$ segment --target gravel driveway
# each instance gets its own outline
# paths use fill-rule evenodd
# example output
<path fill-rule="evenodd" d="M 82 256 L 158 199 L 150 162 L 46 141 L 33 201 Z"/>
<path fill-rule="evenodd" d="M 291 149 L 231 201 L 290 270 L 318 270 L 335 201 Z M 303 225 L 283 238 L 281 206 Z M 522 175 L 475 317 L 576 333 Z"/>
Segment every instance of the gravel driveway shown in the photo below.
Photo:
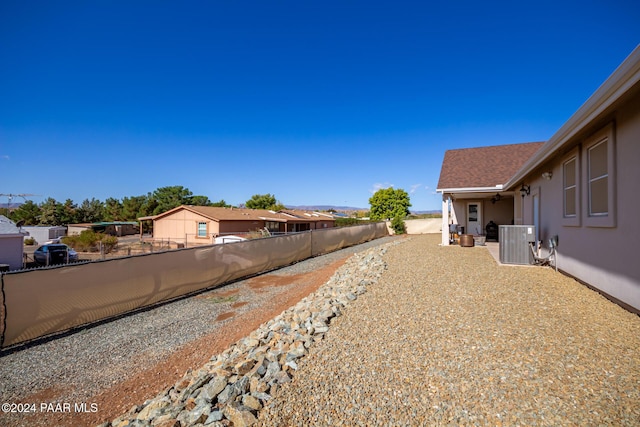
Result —
<path fill-rule="evenodd" d="M 485 248 L 439 247 L 439 235 L 412 236 L 401 244 L 391 246 L 384 257 L 389 267 L 378 284 L 372 287 L 332 323 L 328 334 L 300 363 L 292 382 L 281 387 L 259 418 L 263 426 L 356 426 L 509 425 L 587 426 L 593 425 L 640 426 L 640 319 L 575 281 L 547 268 L 526 268 L 497 265 Z"/>

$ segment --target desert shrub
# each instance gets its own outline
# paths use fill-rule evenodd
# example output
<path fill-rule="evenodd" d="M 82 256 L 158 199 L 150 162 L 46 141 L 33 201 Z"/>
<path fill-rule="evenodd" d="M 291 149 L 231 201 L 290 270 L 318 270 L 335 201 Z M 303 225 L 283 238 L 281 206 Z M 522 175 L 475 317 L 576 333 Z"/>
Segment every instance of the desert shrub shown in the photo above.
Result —
<path fill-rule="evenodd" d="M 357 218 L 347 217 L 349 218 L 336 218 L 335 221 L 335 226 L 338 227 L 342 227 L 356 225 L 363 224 L 371 222 L 369 221 L 361 220 Z"/>
<path fill-rule="evenodd" d="M 32 246 L 36 244 L 36 240 L 32 237 L 30 237 L 25 239 L 24 240 L 24 245 Z"/>
<path fill-rule="evenodd" d="M 106 235 L 102 235 L 101 241 L 104 247 L 104 251 L 105 253 L 109 253 L 116 247 L 118 243 L 118 239 L 116 236 Z"/>
<path fill-rule="evenodd" d="M 86 230 L 77 235 L 66 236 L 62 240 L 63 242 L 81 252 L 96 252 L 100 250 L 100 242 L 104 247 L 105 253 L 111 252 L 117 245 L 118 241 L 117 237 L 94 232 L 93 230 Z"/>
<path fill-rule="evenodd" d="M 397 216 L 394 216 L 391 222 L 391 228 L 394 230 L 395 234 L 405 234 L 406 232 L 406 227 L 404 221 L 404 219 L 399 215 L 395 215 Z"/>

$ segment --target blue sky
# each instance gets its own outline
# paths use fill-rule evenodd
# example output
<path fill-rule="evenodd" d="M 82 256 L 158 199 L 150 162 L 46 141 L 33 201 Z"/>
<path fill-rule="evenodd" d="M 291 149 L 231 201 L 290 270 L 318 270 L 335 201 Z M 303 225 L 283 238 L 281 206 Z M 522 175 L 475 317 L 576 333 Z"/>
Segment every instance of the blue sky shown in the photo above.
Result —
<path fill-rule="evenodd" d="M 413 210 L 440 209 L 435 189 L 446 149 L 547 140 L 572 115 L 640 42 L 640 3 L 629 1 L 449 2 L 301 1 L 4 1 L 0 3 L 0 193 L 33 193 L 36 204 L 51 196 L 59 201 L 143 195 L 163 186 L 182 185 L 196 194 L 234 204 L 244 203 L 254 194 L 272 193 L 286 205 L 332 204 L 366 208 L 375 189 L 391 186 L 409 191 Z"/>

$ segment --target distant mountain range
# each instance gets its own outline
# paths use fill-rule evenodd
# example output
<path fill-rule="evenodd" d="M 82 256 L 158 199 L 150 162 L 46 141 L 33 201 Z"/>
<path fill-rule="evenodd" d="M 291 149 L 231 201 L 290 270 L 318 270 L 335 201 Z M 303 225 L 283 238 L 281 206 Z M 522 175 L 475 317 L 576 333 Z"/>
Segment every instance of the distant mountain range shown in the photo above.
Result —
<path fill-rule="evenodd" d="M 15 209 L 19 208 L 22 204 L 21 202 L 16 202 L 12 203 L 0 203 L 0 208 L 9 209 Z"/>
<path fill-rule="evenodd" d="M 285 206 L 289 209 L 294 209 L 310 211 L 325 211 L 334 210 L 340 212 L 367 211 L 370 209 L 368 208 L 363 208 L 343 206 L 325 205 L 302 205 L 298 206 Z M 439 214 L 442 212 L 439 210 L 427 210 L 425 211 L 411 211 L 411 213 L 416 214 Z"/>
<path fill-rule="evenodd" d="M 285 207 L 289 209 L 294 209 L 310 211 L 328 211 L 333 210 L 339 212 L 369 211 L 369 208 L 364 208 L 344 206 L 328 205 L 302 205 L 296 206 L 290 205 Z M 0 203 L 0 208 L 11 209 L 15 209 L 19 208 L 22 204 L 22 202 L 15 202 L 11 203 Z M 414 214 L 423 214 L 442 213 L 438 210 L 430 210 L 426 211 L 410 211 Z"/>
<path fill-rule="evenodd" d="M 302 205 L 296 206 L 290 205 L 285 208 L 291 209 L 311 211 L 327 211 L 332 210 L 344 212 L 347 211 L 363 211 L 370 210 L 367 208 L 363 208 L 343 206 L 325 205 Z"/>

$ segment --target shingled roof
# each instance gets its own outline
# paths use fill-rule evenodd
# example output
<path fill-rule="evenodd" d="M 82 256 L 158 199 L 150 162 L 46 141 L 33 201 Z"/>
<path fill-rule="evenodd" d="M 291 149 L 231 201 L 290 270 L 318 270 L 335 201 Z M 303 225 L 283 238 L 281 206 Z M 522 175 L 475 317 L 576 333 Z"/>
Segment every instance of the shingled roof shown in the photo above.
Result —
<path fill-rule="evenodd" d="M 439 180 L 437 190 L 471 188 L 482 188 L 495 187 L 506 183 L 538 149 L 543 146 L 545 142 L 526 143 L 448 150 L 445 153 Z"/>
<path fill-rule="evenodd" d="M 239 220 L 254 220 L 265 219 L 282 222 L 286 222 L 286 217 L 275 212 L 261 209 L 252 209 L 228 207 L 195 206 L 189 205 L 182 205 L 180 206 L 155 216 L 153 219 L 158 219 L 183 209 L 188 210 L 201 215 L 212 220 L 218 221 L 222 220 L 226 221 Z"/>
<path fill-rule="evenodd" d="M 171 214 L 179 210 L 184 209 L 197 213 L 205 217 L 215 221 L 263 220 L 281 222 L 299 222 L 303 220 L 306 222 L 311 222 L 334 219 L 329 216 L 319 214 L 293 210 L 289 210 L 280 212 L 275 212 L 270 210 L 258 209 L 237 208 L 182 205 L 153 217 L 154 220 Z"/>
<path fill-rule="evenodd" d="M 22 234 L 27 234 L 22 232 L 20 228 L 12 221 L 8 218 L 0 214 L 0 235 L 11 236 L 16 236 Z"/>

